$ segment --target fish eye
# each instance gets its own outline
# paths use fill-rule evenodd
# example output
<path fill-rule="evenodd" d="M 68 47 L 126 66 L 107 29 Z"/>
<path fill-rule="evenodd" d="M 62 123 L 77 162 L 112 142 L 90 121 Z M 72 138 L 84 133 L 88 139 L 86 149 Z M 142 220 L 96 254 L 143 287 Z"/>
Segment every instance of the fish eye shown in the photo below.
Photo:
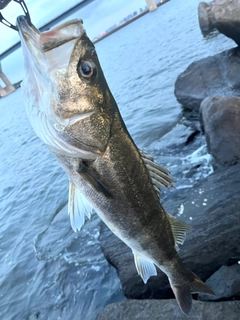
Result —
<path fill-rule="evenodd" d="M 95 70 L 96 68 L 93 62 L 89 61 L 82 61 L 78 67 L 78 71 L 81 77 L 82 76 L 84 78 L 89 79 L 95 74 Z"/>

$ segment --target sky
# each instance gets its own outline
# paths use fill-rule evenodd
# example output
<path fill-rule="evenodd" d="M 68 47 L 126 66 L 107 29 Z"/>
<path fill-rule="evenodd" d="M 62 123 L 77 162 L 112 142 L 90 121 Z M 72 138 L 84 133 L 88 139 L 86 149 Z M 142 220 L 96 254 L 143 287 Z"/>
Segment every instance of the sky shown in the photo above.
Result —
<path fill-rule="evenodd" d="M 146 0 L 95 0 L 83 8 L 66 19 L 69 20 L 75 18 L 83 19 L 85 28 L 90 38 L 98 36 L 100 32 L 109 28 L 130 14 L 146 6 Z M 28 8 L 33 24 L 39 28 L 45 24 L 82 1 L 80 0 L 60 0 L 56 1 L 48 0 L 24 0 Z M 18 33 L 0 23 L 0 33 L 1 37 L 0 54 L 19 41 Z M 14 24 L 15 24 L 16 18 L 23 13 L 20 5 L 12 1 L 1 13 L 3 14 L 4 18 Z"/>

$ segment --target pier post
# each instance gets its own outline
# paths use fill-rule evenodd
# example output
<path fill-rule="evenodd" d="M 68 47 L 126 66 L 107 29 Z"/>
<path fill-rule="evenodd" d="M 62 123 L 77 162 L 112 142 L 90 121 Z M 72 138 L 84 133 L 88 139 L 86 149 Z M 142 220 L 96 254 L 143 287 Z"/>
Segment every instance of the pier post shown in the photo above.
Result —
<path fill-rule="evenodd" d="M 155 1 L 156 0 L 146 0 L 146 2 L 148 6 L 149 11 L 153 11 L 157 9 L 157 5 Z"/>
<path fill-rule="evenodd" d="M 4 82 L 5 86 L 6 87 L 2 87 L 0 84 L 0 98 L 5 96 L 16 90 L 14 86 L 11 83 L 3 72 L 2 70 L 1 61 L 0 63 L 0 77 L 3 82 Z"/>

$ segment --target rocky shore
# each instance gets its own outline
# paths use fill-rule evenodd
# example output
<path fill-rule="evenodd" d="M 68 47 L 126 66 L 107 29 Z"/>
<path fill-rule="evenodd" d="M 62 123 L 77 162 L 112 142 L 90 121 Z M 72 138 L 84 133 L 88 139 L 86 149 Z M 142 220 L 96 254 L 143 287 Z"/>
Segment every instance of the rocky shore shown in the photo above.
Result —
<path fill-rule="evenodd" d="M 120 319 L 218 319 L 238 320 L 240 312 L 240 195 L 240 63 L 240 50 L 238 46 L 229 50 L 193 63 L 177 78 L 175 85 L 175 97 L 182 106 L 183 116 L 181 123 L 159 141 L 159 149 L 163 140 L 164 147 L 168 142 L 168 148 L 174 151 L 176 155 L 186 148 L 190 149 L 205 143 L 212 157 L 213 173 L 204 179 L 197 182 L 191 189 L 187 188 L 177 189 L 169 193 L 162 203 L 166 211 L 192 226 L 192 230 L 188 235 L 179 253 L 185 265 L 207 283 L 211 289 L 215 292 L 215 296 L 193 295 L 194 301 L 192 313 L 188 318 L 181 313 L 171 290 L 166 276 L 159 270 L 157 277 L 151 277 L 147 284 L 143 283 L 136 271 L 131 250 L 102 224 L 100 239 L 102 250 L 109 263 L 117 270 L 122 286 L 123 293 L 129 300 L 109 306 L 99 314 L 97 320 Z M 204 36 L 215 29 L 231 38 L 239 45 L 240 5 L 239 1 L 216 0 L 210 3 L 200 3 L 198 9 L 200 26 Z"/>
<path fill-rule="evenodd" d="M 129 300 L 125 302 L 121 302 L 109 305 L 104 311 L 99 314 L 96 320 L 133 320 L 137 319 L 146 320 L 164 320 L 168 319 L 181 320 L 199 320 L 203 319 L 210 320 L 239 320 L 240 306 L 240 301 L 228 301 L 216 303 L 212 303 L 196 301 L 193 301 L 193 306 L 191 314 L 187 316 L 181 313 L 177 304 L 176 300 Z"/>

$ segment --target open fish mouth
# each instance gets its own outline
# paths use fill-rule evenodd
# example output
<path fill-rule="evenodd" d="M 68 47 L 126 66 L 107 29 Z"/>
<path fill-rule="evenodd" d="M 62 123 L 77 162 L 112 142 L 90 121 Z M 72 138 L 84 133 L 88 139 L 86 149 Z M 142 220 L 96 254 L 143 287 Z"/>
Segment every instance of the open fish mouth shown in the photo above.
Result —
<path fill-rule="evenodd" d="M 85 33 L 82 20 L 72 20 L 54 28 L 54 29 L 44 32 L 40 32 L 33 24 L 29 24 L 27 19 L 23 14 L 17 18 L 16 24 L 19 31 L 24 56 L 25 60 L 34 60 L 44 68 L 48 72 L 54 69 L 66 69 L 68 65 L 71 54 L 76 42 Z"/>
<path fill-rule="evenodd" d="M 30 41 L 36 45 L 38 45 L 38 49 L 44 52 L 51 50 L 63 44 L 72 40 L 80 38 L 85 32 L 83 25 L 83 20 L 72 20 L 65 23 L 57 27 L 52 30 L 41 33 L 34 25 L 28 23 L 27 19 L 23 14 L 17 18 L 17 26 L 19 30 L 20 36 L 22 35 L 26 42 Z"/>

